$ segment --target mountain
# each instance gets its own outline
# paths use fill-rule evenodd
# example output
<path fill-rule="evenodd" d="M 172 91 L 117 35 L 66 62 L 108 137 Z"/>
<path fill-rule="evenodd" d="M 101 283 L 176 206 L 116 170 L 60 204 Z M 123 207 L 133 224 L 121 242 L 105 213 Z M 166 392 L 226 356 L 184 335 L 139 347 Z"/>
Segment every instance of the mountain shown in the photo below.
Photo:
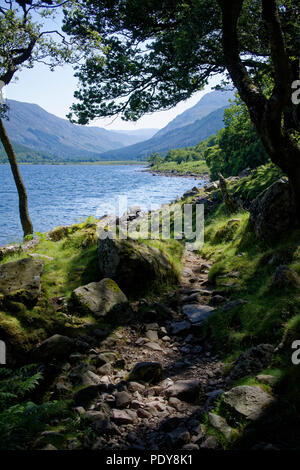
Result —
<path fill-rule="evenodd" d="M 35 104 L 20 102 L 13 100 L 8 100 L 9 110 L 9 120 L 6 120 L 5 125 L 10 139 L 16 143 L 38 152 L 45 152 L 54 156 L 59 160 L 99 159 L 100 154 L 108 150 L 115 149 L 134 144 L 148 138 L 156 132 L 156 129 L 148 129 L 136 131 L 115 131 L 109 130 L 99 127 L 92 127 L 75 125 L 66 120 L 49 113 L 39 106 Z"/>
<path fill-rule="evenodd" d="M 131 160 L 144 159 L 152 153 L 157 152 L 165 152 L 171 149 L 178 148 L 183 148 L 187 146 L 192 146 L 214 134 L 224 126 L 223 118 L 226 107 L 222 107 L 212 112 L 201 119 L 196 121 L 189 125 L 173 129 L 162 135 L 159 132 L 150 139 L 146 141 L 133 145 L 115 150 L 112 150 L 101 154 L 101 158 L 107 160 Z"/>
<path fill-rule="evenodd" d="M 168 133 L 169 131 L 183 127 L 203 118 L 212 112 L 219 108 L 226 107 L 229 103 L 229 99 L 234 98 L 234 92 L 230 91 L 221 91 L 217 90 L 208 93 L 203 96 L 194 106 L 188 109 L 174 118 L 169 124 L 159 131 L 157 132 L 156 136 L 161 136 Z"/>

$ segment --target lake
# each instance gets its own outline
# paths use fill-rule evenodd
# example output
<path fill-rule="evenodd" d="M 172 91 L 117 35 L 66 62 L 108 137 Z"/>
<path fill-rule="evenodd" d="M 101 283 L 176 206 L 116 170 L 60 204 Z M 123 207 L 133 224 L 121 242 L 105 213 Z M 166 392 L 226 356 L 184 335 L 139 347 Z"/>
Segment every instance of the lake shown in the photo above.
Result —
<path fill-rule="evenodd" d="M 84 220 L 91 215 L 99 217 L 107 213 L 118 213 L 118 196 L 127 196 L 128 206 L 139 205 L 144 210 L 152 208 L 158 208 L 161 204 L 170 202 L 195 185 L 199 185 L 202 181 L 190 178 L 154 176 L 150 173 L 143 171 L 144 167 L 136 165 L 20 165 L 20 170 L 27 189 L 29 209 L 35 232 L 45 232 L 58 225 L 68 225 Z M 0 165 L 0 245 L 22 240 L 22 231 L 18 211 L 18 196 L 9 165 Z"/>

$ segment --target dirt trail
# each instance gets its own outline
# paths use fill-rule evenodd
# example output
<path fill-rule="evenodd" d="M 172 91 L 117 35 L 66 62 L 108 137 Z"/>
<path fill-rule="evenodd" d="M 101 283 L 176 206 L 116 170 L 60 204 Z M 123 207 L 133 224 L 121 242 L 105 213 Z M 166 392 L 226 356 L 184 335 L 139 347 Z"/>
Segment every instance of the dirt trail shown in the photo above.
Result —
<path fill-rule="evenodd" d="M 114 348 L 126 362 L 125 370 L 119 371 L 115 370 L 102 379 L 116 388 L 111 394 L 103 393 L 98 401 L 91 406 L 90 411 L 101 410 L 109 402 L 112 414 L 111 419 L 116 432 L 104 433 L 92 444 L 92 448 L 125 449 L 146 449 L 159 450 L 166 447 L 171 449 L 186 446 L 186 449 L 195 450 L 206 445 L 199 419 L 204 409 L 207 410 L 214 397 L 224 386 L 222 375 L 223 365 L 217 356 L 212 355 L 210 345 L 201 337 L 201 328 L 189 323 L 181 308 L 186 304 L 207 305 L 211 292 L 207 285 L 208 264 L 195 252 L 185 251 L 183 262 L 182 281 L 176 292 L 176 305 L 172 311 L 173 318 L 169 320 L 124 327 L 118 331 Z M 123 379 L 137 362 L 152 361 L 159 362 L 163 368 L 163 381 L 156 386 L 142 387 L 133 391 Z M 176 389 L 184 379 L 200 391 L 195 399 L 183 399 L 179 392 L 176 396 Z M 128 405 L 119 407 L 122 416 L 119 420 L 115 418 L 116 408 L 116 398 L 119 392 L 128 393 Z M 98 353 L 108 348 L 105 343 L 99 347 Z M 175 391 L 172 398 L 169 397 L 172 386 Z M 176 327 L 180 329 L 180 324 L 184 328 L 177 333 Z"/>

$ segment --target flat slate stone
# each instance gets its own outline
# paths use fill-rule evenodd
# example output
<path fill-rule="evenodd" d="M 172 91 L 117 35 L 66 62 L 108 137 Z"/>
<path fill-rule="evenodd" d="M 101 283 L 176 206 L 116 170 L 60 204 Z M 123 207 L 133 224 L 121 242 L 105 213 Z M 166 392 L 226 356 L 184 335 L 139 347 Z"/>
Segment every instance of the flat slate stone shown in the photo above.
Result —
<path fill-rule="evenodd" d="M 207 305 L 187 304 L 182 307 L 182 311 L 188 318 L 191 323 L 202 323 L 206 321 L 213 313 L 214 315 L 215 310 L 214 308 Z"/>

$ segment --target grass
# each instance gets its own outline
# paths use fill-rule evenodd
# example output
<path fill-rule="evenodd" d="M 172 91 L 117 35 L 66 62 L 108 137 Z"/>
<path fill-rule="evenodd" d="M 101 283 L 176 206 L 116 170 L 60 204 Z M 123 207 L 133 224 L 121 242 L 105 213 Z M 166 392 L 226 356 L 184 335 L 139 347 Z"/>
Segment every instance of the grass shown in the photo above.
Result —
<path fill-rule="evenodd" d="M 183 175 L 189 172 L 201 175 L 202 174 L 208 172 L 208 168 L 205 161 L 201 160 L 194 161 L 184 162 L 178 163 L 175 161 L 160 163 L 151 167 L 151 170 L 155 171 L 164 172 L 170 172 L 174 170 L 178 175 Z"/>
<path fill-rule="evenodd" d="M 23 304 L 16 302 L 6 302 L 0 306 L 0 327 L 1 337 L 6 338 L 9 344 L 12 344 L 17 352 L 28 351 L 38 342 L 55 333 L 75 335 L 87 324 L 96 326 L 100 321 L 91 315 L 77 316 L 75 311 L 74 315 L 59 306 L 59 299 L 64 298 L 67 303 L 74 289 L 87 283 L 100 281 L 101 277 L 98 262 L 96 223 L 90 218 L 85 222 L 72 226 L 67 236 L 56 242 L 47 239 L 45 234 L 39 234 L 40 240 L 39 244 L 31 251 L 8 256 L 1 260 L 0 265 L 26 257 L 32 253 L 45 255 L 51 259 L 43 258 L 45 264 L 42 279 L 42 294 L 36 305 L 32 308 L 26 308 Z M 161 251 L 168 259 L 173 266 L 175 273 L 179 277 L 183 247 L 177 240 L 139 240 L 142 242 Z M 148 292 L 143 295 L 147 298 L 153 299 L 163 291 L 173 288 L 175 285 L 167 285 L 167 280 L 163 286 L 161 282 L 153 282 Z"/>
<path fill-rule="evenodd" d="M 260 373 L 275 375 L 276 379 L 273 392 L 278 398 L 274 411 L 270 416 L 272 425 L 258 421 L 246 426 L 242 425 L 239 436 L 231 445 L 225 443 L 221 440 L 223 447 L 248 448 L 260 439 L 264 442 L 273 442 L 283 448 L 299 448 L 299 431 L 300 402 L 299 393 L 300 367 L 292 364 L 291 357 L 294 351 L 291 347 L 293 341 L 300 338 L 300 286 L 295 282 L 280 288 L 273 286 L 272 282 L 277 265 L 284 264 L 300 275 L 300 230 L 293 230 L 287 233 L 278 242 L 266 243 L 258 239 L 249 220 L 249 213 L 241 210 L 234 214 L 228 214 L 223 202 L 214 208 L 205 219 L 205 243 L 199 254 L 214 263 L 209 273 L 209 280 L 217 291 L 229 300 L 241 299 L 248 302 L 224 312 L 220 307 L 207 323 L 206 330 L 214 349 L 228 365 L 229 370 L 233 361 L 243 352 L 255 345 L 269 343 L 275 347 L 281 345 L 268 368 Z M 271 165 L 266 165 L 257 169 L 251 177 L 229 183 L 229 191 L 245 201 L 250 201 L 282 175 Z M 253 375 L 242 378 L 232 385 L 258 385 L 268 392 L 272 390 L 270 386 L 259 383 Z M 292 430 L 289 436 L 285 435 L 287 427 Z"/>

